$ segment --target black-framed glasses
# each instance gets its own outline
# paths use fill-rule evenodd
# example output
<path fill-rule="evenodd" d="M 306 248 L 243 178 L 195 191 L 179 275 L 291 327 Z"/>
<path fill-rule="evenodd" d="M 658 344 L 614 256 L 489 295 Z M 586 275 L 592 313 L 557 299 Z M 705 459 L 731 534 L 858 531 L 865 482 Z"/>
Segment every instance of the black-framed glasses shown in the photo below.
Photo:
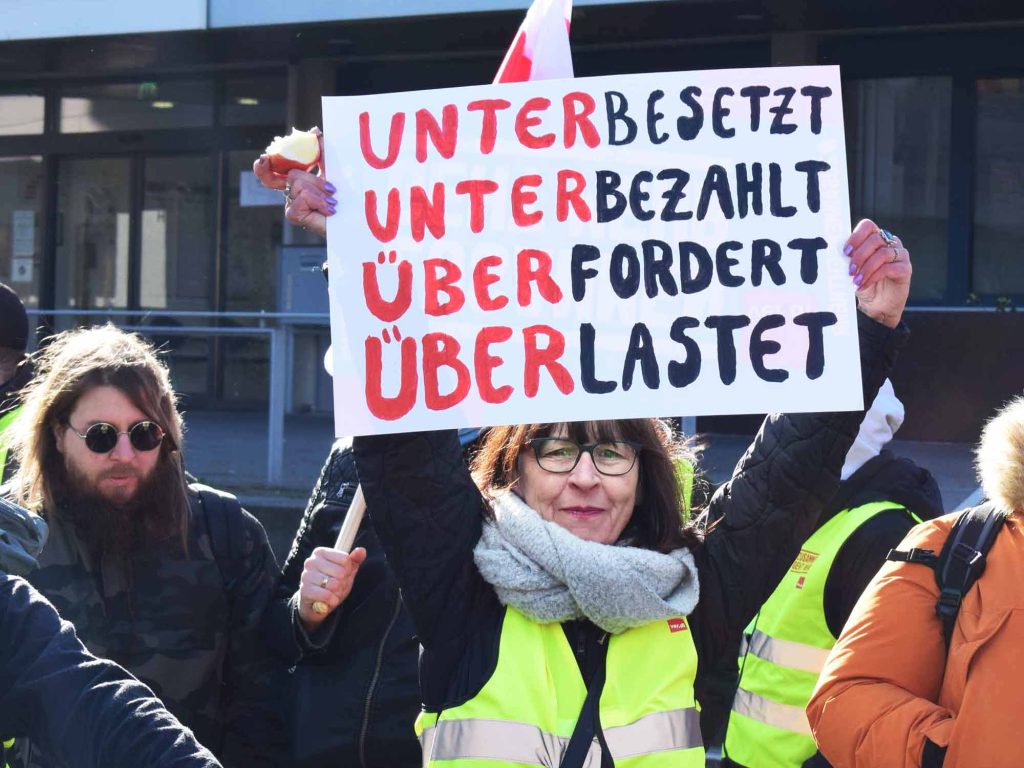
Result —
<path fill-rule="evenodd" d="M 635 442 L 619 440 L 582 444 L 567 438 L 539 437 L 527 441 L 539 466 L 546 471 L 554 473 L 569 473 L 576 467 L 583 453 L 589 453 L 597 471 L 605 475 L 614 476 L 627 474 L 634 466 L 642 446 Z"/>
<path fill-rule="evenodd" d="M 126 431 L 120 431 L 112 424 L 103 422 L 95 423 L 88 427 L 84 433 L 79 432 L 68 422 L 68 429 L 83 440 L 90 451 L 100 454 L 110 453 L 116 446 L 120 435 L 127 435 L 132 446 L 136 451 L 147 452 L 156 449 L 161 443 L 165 434 L 163 428 L 154 421 L 144 420 L 131 425 Z"/>

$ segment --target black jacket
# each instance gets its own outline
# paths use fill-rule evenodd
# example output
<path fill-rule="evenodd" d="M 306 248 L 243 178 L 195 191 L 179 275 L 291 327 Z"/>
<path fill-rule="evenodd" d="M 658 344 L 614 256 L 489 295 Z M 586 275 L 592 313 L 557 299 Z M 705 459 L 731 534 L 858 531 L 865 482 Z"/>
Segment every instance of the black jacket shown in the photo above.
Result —
<path fill-rule="evenodd" d="M 482 579 L 473 561 L 473 549 L 481 533 L 482 499 L 463 462 L 455 432 L 447 431 L 355 438 L 354 448 L 370 514 L 401 587 L 423 647 L 420 664 L 424 707 L 434 711 L 455 706 L 473 697 L 488 679 L 496 661 L 497 639 L 504 611 L 491 586 Z M 701 596 L 690 622 L 699 658 L 696 694 L 702 699 L 704 674 L 727 649 L 727 639 L 743 628 L 780 580 L 815 525 L 824 503 L 835 494 L 842 462 L 857 433 L 863 412 L 819 414 L 775 415 L 768 418 L 730 480 L 711 498 L 711 510 L 720 520 L 694 552 L 699 573 Z M 871 402 L 907 336 L 905 327 L 892 331 L 859 314 L 865 402 Z"/>
<path fill-rule="evenodd" d="M 412 728 L 419 709 L 417 669 L 418 646 L 412 620 L 402 604 L 397 583 L 367 516 L 359 529 L 354 545 L 365 547 L 368 553 L 347 599 L 310 638 L 305 635 L 290 601 L 297 589 L 305 560 L 316 546 L 333 546 L 358 482 L 350 441 L 340 439 L 333 447 L 306 508 L 279 581 L 273 607 L 264 618 L 265 635 L 274 650 L 292 669 L 289 706 L 291 767 L 342 765 L 357 768 L 400 768 L 420 765 L 420 749 Z"/>
<path fill-rule="evenodd" d="M 28 734 L 35 743 L 45 744 L 67 764 L 87 768 L 220 768 L 213 756 L 165 709 L 149 689 L 112 662 L 92 656 L 79 641 L 71 625 L 60 620 L 54 607 L 24 580 L 0 572 L 0 733 L 5 734 Z"/>

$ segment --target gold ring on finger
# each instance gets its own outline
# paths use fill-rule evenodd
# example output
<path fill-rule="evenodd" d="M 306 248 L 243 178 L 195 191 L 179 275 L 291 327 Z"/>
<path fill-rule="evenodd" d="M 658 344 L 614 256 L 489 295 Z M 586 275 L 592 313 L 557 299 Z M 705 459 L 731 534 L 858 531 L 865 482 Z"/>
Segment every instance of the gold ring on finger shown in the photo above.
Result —
<path fill-rule="evenodd" d="M 325 575 L 321 579 L 318 586 L 322 589 L 326 589 L 330 581 L 330 576 Z"/>
<path fill-rule="evenodd" d="M 314 601 L 311 605 L 312 610 L 319 615 L 324 615 L 328 613 L 329 609 L 328 605 L 322 601 Z"/>
<path fill-rule="evenodd" d="M 891 247 L 893 253 L 892 262 L 893 263 L 899 262 L 899 249 L 895 246 Z"/>

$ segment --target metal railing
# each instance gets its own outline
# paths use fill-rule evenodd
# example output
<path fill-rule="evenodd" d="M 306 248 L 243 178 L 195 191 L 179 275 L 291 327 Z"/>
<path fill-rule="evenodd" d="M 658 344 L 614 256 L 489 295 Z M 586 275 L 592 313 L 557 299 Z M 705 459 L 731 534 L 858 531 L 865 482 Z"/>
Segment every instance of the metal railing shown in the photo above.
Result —
<path fill-rule="evenodd" d="M 292 313 L 249 311 L 226 312 L 186 310 L 122 309 L 99 310 L 55 309 L 33 309 L 28 310 L 29 315 L 35 317 L 64 317 L 105 319 L 124 330 L 150 336 L 213 336 L 234 337 L 244 336 L 268 339 L 269 348 L 268 416 L 267 421 L 267 467 L 266 478 L 268 485 L 280 485 L 283 474 L 284 430 L 284 417 L 286 409 L 287 377 L 290 364 L 287 340 L 295 325 L 329 326 L 329 315 L 322 313 Z M 126 324 L 118 320 L 125 317 L 140 318 L 193 319 L 214 317 L 220 320 L 253 320 L 257 325 L 245 327 L 229 327 L 206 325 L 149 325 L 136 323 Z"/>

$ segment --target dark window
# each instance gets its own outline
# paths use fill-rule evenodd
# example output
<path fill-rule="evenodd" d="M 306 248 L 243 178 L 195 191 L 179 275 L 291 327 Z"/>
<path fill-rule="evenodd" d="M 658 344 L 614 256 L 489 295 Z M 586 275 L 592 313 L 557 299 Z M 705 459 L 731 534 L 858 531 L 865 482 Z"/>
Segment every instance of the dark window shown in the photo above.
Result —
<path fill-rule="evenodd" d="M 56 275 L 57 308 L 93 309 L 123 308 L 128 306 L 129 238 L 130 215 L 129 196 L 131 174 L 129 158 L 64 159 L 60 165 L 58 188 L 58 217 Z"/>
<path fill-rule="evenodd" d="M 163 130 L 190 127 L 210 126 L 213 122 L 214 83 L 210 80 L 172 80 L 168 81 L 140 81 L 67 86 L 62 90 L 60 100 L 60 131 L 66 133 L 89 133 L 124 130 Z"/>
<path fill-rule="evenodd" d="M 1024 261 L 1021 257 L 1021 247 L 1024 242 L 1024 121 L 1024 78 L 986 79 L 977 82 L 977 101 L 974 226 L 972 274 L 973 290 L 979 294 L 997 295 L 1024 294 Z"/>
<path fill-rule="evenodd" d="M 226 125 L 260 125 L 283 126 L 287 110 L 286 105 L 286 78 L 280 77 L 257 77 L 235 78 L 226 80 L 224 86 L 224 101 L 221 107 L 221 122 Z"/>
<path fill-rule="evenodd" d="M 145 191 L 141 216 L 140 307 L 159 309 L 203 310 L 211 308 L 213 222 L 214 208 L 213 202 L 214 164 L 212 155 L 147 158 L 145 162 Z"/>
<path fill-rule="evenodd" d="M 868 217 L 900 236 L 914 255 L 914 272 L 911 299 L 924 302 L 941 302 L 947 299 L 949 244 L 948 239 L 951 102 L 952 83 L 949 77 L 909 77 L 850 81 L 844 84 L 844 104 L 851 199 L 851 213 L 854 221 Z"/>

